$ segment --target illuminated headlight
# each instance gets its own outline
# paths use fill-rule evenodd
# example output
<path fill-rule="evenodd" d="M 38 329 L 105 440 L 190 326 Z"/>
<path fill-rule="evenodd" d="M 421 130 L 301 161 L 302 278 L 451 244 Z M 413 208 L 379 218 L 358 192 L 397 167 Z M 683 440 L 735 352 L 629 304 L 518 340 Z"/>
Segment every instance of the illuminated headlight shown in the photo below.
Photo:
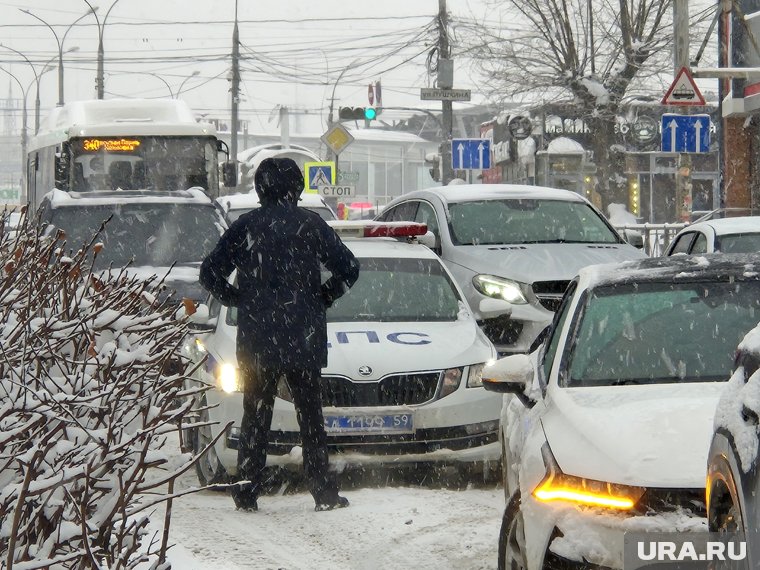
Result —
<path fill-rule="evenodd" d="M 242 390 L 242 385 L 240 379 L 239 370 L 231 364 L 227 363 L 223 363 L 218 366 L 215 371 L 216 381 L 216 386 L 226 393 L 241 392 Z"/>
<path fill-rule="evenodd" d="M 469 371 L 467 383 L 467 388 L 478 387 L 482 387 L 483 385 L 482 379 L 483 371 L 485 364 L 479 364 L 475 365 L 471 365 L 469 368 Z"/>
<path fill-rule="evenodd" d="M 542 502 L 562 501 L 580 505 L 618 510 L 631 510 L 644 493 L 645 488 L 617 484 L 567 475 L 561 472 L 547 444 L 542 449 L 542 453 L 547 470 L 547 474 L 532 493 L 535 498 Z"/>
<path fill-rule="evenodd" d="M 505 300 L 513 304 L 526 304 L 528 302 L 523 294 L 521 284 L 515 281 L 510 280 L 490 275 L 481 274 L 473 277 L 473 284 L 477 291 L 487 296 Z"/>
<path fill-rule="evenodd" d="M 444 371 L 440 395 L 441 399 L 442 398 L 454 392 L 459 387 L 462 376 L 463 370 L 462 368 L 452 368 Z"/>

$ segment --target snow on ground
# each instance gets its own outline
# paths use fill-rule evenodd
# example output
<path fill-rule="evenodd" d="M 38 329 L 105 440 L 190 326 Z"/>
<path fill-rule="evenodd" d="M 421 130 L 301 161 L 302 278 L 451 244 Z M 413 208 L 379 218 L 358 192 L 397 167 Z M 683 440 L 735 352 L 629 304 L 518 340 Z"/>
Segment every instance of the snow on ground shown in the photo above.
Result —
<path fill-rule="evenodd" d="M 454 569 L 480 570 L 496 568 L 498 534 L 504 506 L 503 492 L 500 487 L 471 485 L 465 490 L 433 488 L 429 486 L 386 486 L 370 481 L 347 485 L 343 493 L 352 502 L 348 508 L 316 513 L 311 495 L 304 491 L 267 494 L 259 498 L 259 512 L 236 512 L 230 496 L 218 491 L 202 491 L 173 501 L 170 539 L 175 545 L 169 553 L 174 570 L 368 570 L 406 568 L 439 570 Z M 179 479 L 177 490 L 198 485 L 193 471 Z"/>

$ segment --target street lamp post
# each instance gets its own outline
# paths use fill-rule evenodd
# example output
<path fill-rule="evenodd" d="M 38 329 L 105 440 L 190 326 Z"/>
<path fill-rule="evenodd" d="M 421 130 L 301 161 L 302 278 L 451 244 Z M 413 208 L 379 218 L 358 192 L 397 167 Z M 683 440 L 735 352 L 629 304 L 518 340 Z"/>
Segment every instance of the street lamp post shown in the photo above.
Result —
<path fill-rule="evenodd" d="M 97 76 L 96 80 L 97 98 L 102 100 L 104 97 L 104 51 L 103 40 L 104 30 L 108 16 L 119 0 L 114 0 L 105 15 L 102 22 L 100 21 L 95 10 L 88 0 L 83 0 L 90 8 L 96 19 L 98 27 L 98 45 L 97 68 Z"/>
<path fill-rule="evenodd" d="M 86 17 L 91 13 L 97 17 L 96 12 L 97 8 L 90 6 L 89 10 L 69 25 L 61 38 L 60 38 L 55 30 L 50 24 L 40 17 L 26 9 L 19 9 L 23 12 L 33 17 L 42 23 L 51 30 L 56 40 L 58 48 L 58 57 L 59 61 L 58 70 L 58 106 L 64 105 L 64 71 L 63 58 L 64 52 L 63 48 L 66 37 L 73 26 Z"/>
<path fill-rule="evenodd" d="M 346 72 L 354 66 L 354 64 L 358 62 L 358 58 L 354 60 L 341 71 L 333 86 L 332 93 L 330 99 L 328 122 L 328 129 L 332 127 L 335 122 L 333 113 L 334 109 L 335 94 L 336 88 Z M 339 171 L 338 166 L 339 156 L 337 152 L 333 152 L 333 160 L 335 164 L 335 169 L 336 177 Z"/>
<path fill-rule="evenodd" d="M 173 93 L 172 89 L 170 85 L 164 78 L 159 75 L 155 73 L 149 72 L 138 72 L 136 73 L 146 74 L 151 76 L 154 77 L 162 82 L 166 87 L 169 92 L 171 98 L 173 98 Z"/>
<path fill-rule="evenodd" d="M 11 47 L 0 44 L 0 46 L 21 56 L 32 69 L 34 76 L 34 81 L 36 84 L 35 109 L 35 134 L 39 132 L 40 118 L 40 84 L 43 74 L 53 69 L 56 66 L 50 67 L 50 63 L 59 56 L 54 56 L 44 64 L 42 71 L 38 75 L 36 68 L 28 58 L 21 52 Z M 80 48 L 77 45 L 65 51 L 64 54 L 76 51 Z"/>
<path fill-rule="evenodd" d="M 192 77 L 199 75 L 199 70 L 194 70 L 191 75 L 185 78 L 180 84 L 178 89 L 177 90 L 176 95 L 173 95 L 173 98 L 179 98 L 179 97 L 186 82 Z"/>
<path fill-rule="evenodd" d="M 23 105 L 21 143 L 21 153 L 22 177 L 23 185 L 22 190 L 21 203 L 25 202 L 27 198 L 27 185 L 26 170 L 25 166 L 26 162 L 27 146 L 28 142 L 27 115 L 27 98 L 28 90 L 31 85 L 26 89 L 17 77 L 12 73 L 4 68 L 0 67 L 0 71 L 2 71 L 9 75 L 18 85 L 22 93 Z"/>

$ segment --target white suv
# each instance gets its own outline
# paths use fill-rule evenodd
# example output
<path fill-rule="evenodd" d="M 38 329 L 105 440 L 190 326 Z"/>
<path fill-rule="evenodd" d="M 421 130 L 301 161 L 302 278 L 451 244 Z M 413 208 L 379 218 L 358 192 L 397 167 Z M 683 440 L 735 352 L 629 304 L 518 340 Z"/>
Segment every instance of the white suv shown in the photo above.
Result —
<path fill-rule="evenodd" d="M 534 341 L 550 322 L 568 284 L 582 266 L 643 258 L 645 254 L 623 240 L 602 214 L 587 200 L 575 192 L 534 186 L 493 184 L 449 186 L 411 192 L 392 201 L 377 219 L 385 221 L 414 221 L 427 224 L 436 239 L 435 249 L 463 290 L 488 336 L 502 353 L 527 352 Z M 477 313 L 479 302 L 485 298 L 505 299 L 511 304 L 511 315 L 491 317 Z"/>

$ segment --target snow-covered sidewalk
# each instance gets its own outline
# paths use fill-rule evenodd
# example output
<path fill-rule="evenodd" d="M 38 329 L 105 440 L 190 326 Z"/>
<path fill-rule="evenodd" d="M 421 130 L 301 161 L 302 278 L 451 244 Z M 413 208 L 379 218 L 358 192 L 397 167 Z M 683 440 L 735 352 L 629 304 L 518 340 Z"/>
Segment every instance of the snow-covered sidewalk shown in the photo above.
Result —
<path fill-rule="evenodd" d="M 439 570 L 454 569 L 495 569 L 498 535 L 504 499 L 501 488 L 454 490 L 411 487 L 371 487 L 345 490 L 351 502 L 350 508 L 318 513 L 314 512 L 312 497 L 306 493 L 264 496 L 259 501 L 260 511 L 253 513 L 237 512 L 227 494 L 206 490 L 174 501 L 170 538 L 175 545 L 170 556 L 175 570 L 301 570 L 369 570 L 407 568 Z M 194 485 L 188 473 L 187 482 Z"/>

